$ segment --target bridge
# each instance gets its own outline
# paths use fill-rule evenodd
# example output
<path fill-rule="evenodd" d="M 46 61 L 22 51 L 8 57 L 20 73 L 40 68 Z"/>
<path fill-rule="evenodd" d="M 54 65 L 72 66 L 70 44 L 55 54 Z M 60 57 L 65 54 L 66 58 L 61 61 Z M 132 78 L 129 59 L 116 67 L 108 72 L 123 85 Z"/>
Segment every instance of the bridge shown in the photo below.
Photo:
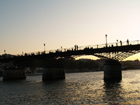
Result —
<path fill-rule="evenodd" d="M 9 62 L 7 66 L 9 65 L 13 66 L 13 65 L 18 67 L 21 68 L 29 66 L 27 62 L 31 62 L 35 59 L 43 59 L 42 65 L 40 66 L 45 67 L 45 69 L 43 73 L 43 81 L 44 79 L 59 78 L 65 78 L 65 75 L 63 65 L 68 61 L 82 55 L 92 55 L 97 57 L 105 61 L 104 68 L 104 79 L 121 79 L 122 77 L 121 70 L 121 66 L 120 62 L 128 57 L 138 53 L 140 52 L 140 47 L 139 40 L 134 40 L 136 41 L 126 42 L 127 41 L 121 42 L 109 43 L 98 45 L 79 46 L 77 46 L 69 48 L 62 48 L 61 46 L 61 49 L 47 51 L 37 52 L 28 53 L 15 55 L 9 58 L 8 58 L 5 56 L 0 56 L 0 62 Z"/>

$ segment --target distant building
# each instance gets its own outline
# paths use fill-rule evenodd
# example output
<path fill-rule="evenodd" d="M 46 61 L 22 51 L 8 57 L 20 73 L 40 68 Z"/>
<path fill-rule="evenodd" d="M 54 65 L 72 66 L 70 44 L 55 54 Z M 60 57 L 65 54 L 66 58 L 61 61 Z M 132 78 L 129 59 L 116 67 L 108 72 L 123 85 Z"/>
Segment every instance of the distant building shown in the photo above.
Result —
<path fill-rule="evenodd" d="M 133 65 L 140 65 L 140 63 L 138 59 L 133 61 Z"/>
<path fill-rule="evenodd" d="M 122 65 L 126 64 L 129 65 L 140 65 L 140 61 L 137 59 L 133 61 L 132 60 L 122 61 L 121 62 Z"/>
<path fill-rule="evenodd" d="M 83 61 L 85 62 L 90 60 L 92 59 L 85 59 L 83 58 L 78 60 Z"/>
<path fill-rule="evenodd" d="M 10 58 L 14 57 L 14 55 L 8 54 L 4 54 L 0 56 L 2 58 Z"/>

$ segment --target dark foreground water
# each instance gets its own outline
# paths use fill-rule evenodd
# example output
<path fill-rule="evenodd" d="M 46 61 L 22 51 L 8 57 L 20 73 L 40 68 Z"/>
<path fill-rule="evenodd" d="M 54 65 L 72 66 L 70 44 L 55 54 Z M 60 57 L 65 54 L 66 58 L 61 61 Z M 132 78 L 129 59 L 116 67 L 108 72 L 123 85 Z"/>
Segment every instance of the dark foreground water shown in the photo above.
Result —
<path fill-rule="evenodd" d="M 64 80 L 42 82 L 42 75 L 31 76 L 27 76 L 27 80 L 9 81 L 2 81 L 2 77 L 0 77 L 0 105 L 95 105 L 93 104 L 100 105 L 139 105 L 140 103 L 140 70 L 131 70 L 127 71 L 122 71 L 123 77 L 122 81 L 114 83 L 105 83 L 103 80 L 103 72 L 96 72 L 76 73 L 67 73 L 66 75 L 66 79 Z"/>

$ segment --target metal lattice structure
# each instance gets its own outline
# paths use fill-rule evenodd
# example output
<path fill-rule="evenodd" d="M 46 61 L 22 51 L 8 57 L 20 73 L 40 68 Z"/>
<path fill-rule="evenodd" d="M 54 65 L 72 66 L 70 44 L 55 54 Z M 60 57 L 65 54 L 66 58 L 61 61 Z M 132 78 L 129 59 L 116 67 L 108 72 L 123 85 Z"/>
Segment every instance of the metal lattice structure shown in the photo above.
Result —
<path fill-rule="evenodd" d="M 140 53 L 140 50 L 130 50 L 126 52 L 124 51 L 120 52 L 116 52 L 112 53 L 114 52 L 109 53 L 111 52 L 107 53 L 98 53 L 94 54 L 94 56 L 99 57 L 101 59 L 105 60 L 110 59 L 115 60 L 122 61 L 127 58 L 135 54 L 136 54 Z"/>

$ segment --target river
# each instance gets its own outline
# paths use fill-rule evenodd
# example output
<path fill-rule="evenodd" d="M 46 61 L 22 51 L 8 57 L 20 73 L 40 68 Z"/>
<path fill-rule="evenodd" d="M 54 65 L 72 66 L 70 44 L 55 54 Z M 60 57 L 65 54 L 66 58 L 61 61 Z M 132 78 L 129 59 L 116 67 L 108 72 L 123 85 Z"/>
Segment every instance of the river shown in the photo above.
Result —
<path fill-rule="evenodd" d="M 27 75 L 26 80 L 25 80 L 3 81 L 1 76 L 0 79 L 0 105 L 96 105 L 139 105 L 140 103 L 140 70 L 130 70 L 126 71 L 122 71 L 122 81 L 118 82 L 113 82 L 115 83 L 109 82 L 105 83 L 103 79 L 103 71 L 97 72 L 93 72 L 73 73 L 66 73 L 66 79 L 64 80 L 47 81 L 45 82 L 42 81 L 42 75 L 28 76 Z"/>

